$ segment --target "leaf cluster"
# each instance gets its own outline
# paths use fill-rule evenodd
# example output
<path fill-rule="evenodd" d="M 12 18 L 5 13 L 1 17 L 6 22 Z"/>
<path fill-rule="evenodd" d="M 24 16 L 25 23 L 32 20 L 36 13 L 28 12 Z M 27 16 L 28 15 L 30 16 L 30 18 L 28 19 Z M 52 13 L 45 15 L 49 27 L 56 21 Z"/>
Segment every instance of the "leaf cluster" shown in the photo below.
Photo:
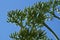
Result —
<path fill-rule="evenodd" d="M 8 22 L 15 23 L 16 25 L 19 25 L 22 28 L 20 30 L 18 33 L 14 33 L 10 35 L 11 38 L 15 39 L 15 40 L 39 40 L 42 39 L 42 40 L 50 40 L 47 37 L 44 31 L 42 31 L 41 29 L 39 29 L 40 28 L 46 25 L 44 25 L 45 21 L 46 21 L 50 19 L 50 20 L 53 19 L 53 17 L 60 19 L 58 16 L 55 15 L 55 12 L 58 8 L 56 8 L 59 5 L 60 5 L 60 1 L 57 1 L 55 0 L 55 1 L 52 1 L 50 0 L 49 2 L 39 2 L 35 4 L 31 7 L 26 8 L 24 10 L 19 10 L 17 9 L 17 10 L 13 10 L 8 12 Z M 51 31 L 51 29 L 49 27 L 47 27 L 51 31 L 54 34 L 54 32 Z M 38 29 L 39 29 L 39 30 Z"/>
<path fill-rule="evenodd" d="M 46 35 L 45 31 L 42 31 L 40 28 L 39 30 L 33 29 L 30 30 L 26 28 L 22 29 L 21 29 L 19 33 L 16 33 L 16 32 L 10 35 L 11 38 L 15 40 L 49 40 L 49 39 Z"/>

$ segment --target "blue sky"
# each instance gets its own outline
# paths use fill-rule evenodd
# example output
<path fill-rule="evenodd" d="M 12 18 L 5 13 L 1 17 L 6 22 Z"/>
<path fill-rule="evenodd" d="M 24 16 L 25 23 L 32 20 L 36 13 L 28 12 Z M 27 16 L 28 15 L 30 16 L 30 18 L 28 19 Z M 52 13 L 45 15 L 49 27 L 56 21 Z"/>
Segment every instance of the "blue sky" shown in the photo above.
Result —
<path fill-rule="evenodd" d="M 14 32 L 19 30 L 19 26 L 18 28 L 15 24 L 5 22 L 7 21 L 7 12 L 11 10 L 21 9 L 21 10 L 25 8 L 26 7 L 30 6 L 39 1 L 41 1 L 41 0 L 0 0 L 0 40 L 11 40 L 11 38 L 9 38 L 9 35 Z M 59 32 L 60 28 L 60 23 L 59 25 L 60 21 L 60 20 L 59 20 L 55 18 L 51 21 L 46 22 L 54 31 L 60 38 L 60 30 Z M 45 28 L 43 28 L 47 30 L 46 31 L 49 36 L 50 37 L 54 39 L 54 38 L 51 32 L 49 31 Z M 47 0 L 43 0 L 42 1 L 46 1 Z"/>

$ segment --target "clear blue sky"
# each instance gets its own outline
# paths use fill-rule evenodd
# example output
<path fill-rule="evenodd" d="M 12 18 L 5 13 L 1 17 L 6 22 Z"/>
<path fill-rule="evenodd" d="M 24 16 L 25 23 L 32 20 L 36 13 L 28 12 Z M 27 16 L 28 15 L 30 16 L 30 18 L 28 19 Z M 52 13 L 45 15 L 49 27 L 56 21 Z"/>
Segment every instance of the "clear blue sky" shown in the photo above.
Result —
<path fill-rule="evenodd" d="M 30 6 L 39 1 L 41 1 L 41 0 L 0 0 L 0 40 L 11 40 L 9 37 L 10 34 L 14 32 L 19 30 L 19 26 L 18 28 L 15 24 L 5 22 L 7 21 L 7 12 L 11 10 L 21 9 L 25 9 L 23 8 L 26 7 Z M 46 23 L 54 30 L 56 34 L 60 37 L 60 23 L 59 25 L 60 21 L 54 18 L 55 19 Z M 49 37 L 53 38 L 54 40 L 54 38 L 51 33 L 52 32 L 48 31 L 45 27 L 44 29 L 46 29 L 46 31 Z M 43 0 L 42 1 L 46 1 L 47 0 Z"/>

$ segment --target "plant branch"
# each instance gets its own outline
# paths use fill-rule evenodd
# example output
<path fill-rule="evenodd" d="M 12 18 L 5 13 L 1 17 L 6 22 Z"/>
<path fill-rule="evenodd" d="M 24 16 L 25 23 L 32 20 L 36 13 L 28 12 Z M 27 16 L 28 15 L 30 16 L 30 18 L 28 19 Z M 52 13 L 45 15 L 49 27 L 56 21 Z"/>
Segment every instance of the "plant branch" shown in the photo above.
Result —
<path fill-rule="evenodd" d="M 54 14 L 55 8 L 55 4 L 53 2 L 53 14 L 52 15 L 56 18 L 60 20 L 60 18 Z"/>
<path fill-rule="evenodd" d="M 59 40 L 59 39 L 57 35 L 55 33 L 47 24 L 43 23 L 44 26 L 51 32 L 52 32 L 52 33 L 56 38 L 58 40 Z"/>
<path fill-rule="evenodd" d="M 59 17 L 54 14 L 53 15 L 54 17 L 60 20 L 60 17 Z"/>

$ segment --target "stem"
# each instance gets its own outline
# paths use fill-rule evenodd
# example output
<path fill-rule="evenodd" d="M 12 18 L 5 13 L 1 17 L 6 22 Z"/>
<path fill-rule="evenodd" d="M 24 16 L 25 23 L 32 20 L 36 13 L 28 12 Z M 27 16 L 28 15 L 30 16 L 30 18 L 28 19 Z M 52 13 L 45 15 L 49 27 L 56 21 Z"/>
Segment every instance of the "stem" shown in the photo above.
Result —
<path fill-rule="evenodd" d="M 59 17 L 54 14 L 53 16 L 58 19 L 60 20 L 60 17 Z"/>
<path fill-rule="evenodd" d="M 53 2 L 53 8 L 52 6 L 53 10 L 53 14 L 52 15 L 56 18 L 60 20 L 60 18 L 54 14 L 55 8 L 55 4 Z M 55 0 L 55 1 L 56 1 L 57 0 Z"/>
<path fill-rule="evenodd" d="M 55 33 L 47 24 L 43 23 L 46 28 L 50 31 L 51 31 L 54 36 L 55 36 L 57 40 L 59 40 L 59 39 L 58 37 Z"/>

